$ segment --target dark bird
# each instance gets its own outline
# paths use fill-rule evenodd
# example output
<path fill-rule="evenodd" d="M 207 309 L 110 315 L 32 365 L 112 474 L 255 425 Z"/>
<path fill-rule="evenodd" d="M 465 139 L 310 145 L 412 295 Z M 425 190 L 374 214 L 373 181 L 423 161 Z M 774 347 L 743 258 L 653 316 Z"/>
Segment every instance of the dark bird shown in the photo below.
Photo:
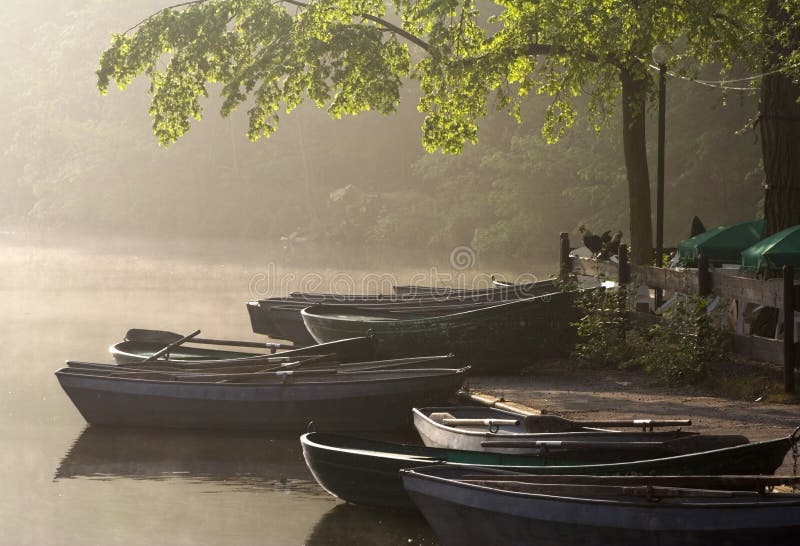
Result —
<path fill-rule="evenodd" d="M 700 234 L 705 232 L 706 229 L 703 223 L 698 216 L 694 216 L 691 224 L 691 228 L 690 237 L 693 237 Z"/>
<path fill-rule="evenodd" d="M 590 231 L 583 224 L 579 227 L 579 231 L 583 237 L 583 242 L 586 247 L 594 254 L 598 253 L 602 250 L 603 244 L 600 236 L 594 234 Z"/>
<path fill-rule="evenodd" d="M 614 255 L 618 254 L 622 236 L 622 231 L 618 230 L 615 234 L 604 246 L 602 251 L 602 255 L 607 259 Z"/>
<path fill-rule="evenodd" d="M 601 241 L 604 245 L 609 243 L 612 240 L 611 231 L 609 230 L 600 235 Z"/>

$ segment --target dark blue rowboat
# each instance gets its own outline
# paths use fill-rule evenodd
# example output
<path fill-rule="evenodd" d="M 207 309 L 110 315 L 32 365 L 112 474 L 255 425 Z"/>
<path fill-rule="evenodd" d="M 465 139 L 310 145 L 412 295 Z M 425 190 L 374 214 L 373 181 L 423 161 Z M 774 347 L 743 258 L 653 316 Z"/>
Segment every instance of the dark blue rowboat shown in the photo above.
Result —
<path fill-rule="evenodd" d="M 606 479 L 583 476 L 539 476 L 484 472 L 469 467 L 439 466 L 404 470 L 401 475 L 407 492 L 433 528 L 443 546 L 497 544 L 508 546 L 536 545 L 581 546 L 702 546 L 712 545 L 749 546 L 796 544 L 800 531 L 800 494 L 769 492 L 772 485 L 799 482 L 798 478 L 709 476 L 679 477 L 633 477 Z"/>

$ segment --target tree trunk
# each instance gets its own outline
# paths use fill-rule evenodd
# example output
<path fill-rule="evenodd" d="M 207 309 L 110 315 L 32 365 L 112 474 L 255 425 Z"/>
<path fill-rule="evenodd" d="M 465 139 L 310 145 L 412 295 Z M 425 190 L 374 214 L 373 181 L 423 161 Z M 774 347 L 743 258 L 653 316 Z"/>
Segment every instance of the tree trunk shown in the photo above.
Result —
<path fill-rule="evenodd" d="M 770 235 L 794 225 L 800 224 L 800 103 L 800 87 L 784 74 L 777 73 L 764 76 L 761 85 L 759 128 L 761 139 L 766 192 L 765 203 L 766 235 Z M 765 65 L 765 72 L 770 72 L 786 62 L 786 54 L 800 45 L 800 29 L 789 29 L 787 42 L 780 43 L 777 38 L 769 44 L 769 50 Z M 779 0 L 771 0 L 766 4 L 765 31 L 767 36 L 776 36 L 791 23 Z"/>
<path fill-rule="evenodd" d="M 622 86 L 623 142 L 628 184 L 630 219 L 630 238 L 631 244 L 630 261 L 635 264 L 643 265 L 652 263 L 652 229 L 650 183 L 646 149 L 645 114 L 646 82 L 644 74 L 639 74 L 623 69 L 620 74 Z"/>

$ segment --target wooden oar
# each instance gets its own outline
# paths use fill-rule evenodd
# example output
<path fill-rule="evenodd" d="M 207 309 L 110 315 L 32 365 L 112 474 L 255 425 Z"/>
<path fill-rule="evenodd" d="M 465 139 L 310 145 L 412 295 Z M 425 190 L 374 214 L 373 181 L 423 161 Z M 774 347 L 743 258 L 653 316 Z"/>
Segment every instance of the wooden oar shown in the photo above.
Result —
<path fill-rule="evenodd" d="M 127 341 L 153 343 L 169 343 L 181 339 L 181 335 L 173 332 L 157 330 L 141 329 L 136 328 L 128 330 L 124 339 Z M 273 353 L 278 349 L 296 349 L 303 348 L 302 346 L 290 345 L 268 342 L 259 342 L 243 341 L 225 340 L 202 338 L 196 338 L 191 341 L 195 343 L 215 345 L 248 347 L 265 349 L 270 349 Z"/>
<path fill-rule="evenodd" d="M 700 489 L 644 485 L 616 486 L 573 484 L 550 484 L 524 483 L 513 481 L 502 481 L 464 480 L 464 483 L 491 487 L 511 491 L 527 493 L 575 497 L 593 496 L 612 497 L 620 496 L 631 497 L 642 497 L 656 501 L 665 498 L 712 498 L 717 499 L 740 498 L 763 498 L 763 494 L 756 491 L 736 491 L 713 489 Z"/>
<path fill-rule="evenodd" d="M 218 383 L 229 383 L 260 382 L 271 378 L 271 384 L 276 381 L 285 382 L 296 376 L 333 375 L 338 374 L 339 368 L 305 369 L 297 369 L 302 365 L 302 361 L 294 363 L 265 367 L 255 370 L 230 373 L 223 372 L 187 371 L 171 369 L 164 371 L 152 370 L 141 370 L 111 366 L 103 369 L 95 368 L 72 368 L 75 372 L 104 377 L 127 379 L 147 379 L 165 381 Z"/>
<path fill-rule="evenodd" d="M 180 345 L 185 342 L 194 338 L 200 334 L 201 330 L 196 330 L 196 331 L 186 336 L 180 337 L 172 342 L 162 349 L 153 354 L 149 357 L 141 362 L 144 363 L 150 362 L 155 360 L 167 353 L 173 348 Z"/>
<path fill-rule="evenodd" d="M 518 448 L 589 449 L 616 449 L 627 450 L 656 449 L 660 448 L 675 454 L 681 454 L 694 453 L 734 447 L 748 443 L 747 437 L 735 435 L 712 435 L 706 436 L 697 434 L 692 436 L 662 441 L 633 441 L 571 440 L 534 440 L 529 438 L 488 440 L 481 442 L 481 446 L 486 447 Z"/>
<path fill-rule="evenodd" d="M 455 418 L 443 418 L 442 423 L 446 426 L 450 426 L 454 427 L 463 426 L 481 426 L 494 427 L 507 425 L 514 426 L 519 425 L 519 420 L 511 419 L 491 419 L 493 418 L 483 419 Z"/>
<path fill-rule="evenodd" d="M 120 364 L 103 364 L 73 361 L 67 361 L 66 366 L 73 369 L 111 373 L 122 372 L 194 373 L 237 373 L 261 369 L 272 366 L 275 370 L 286 369 L 326 367 L 340 366 L 333 354 L 324 355 L 302 356 L 294 359 L 284 358 L 266 357 L 256 360 L 213 361 L 182 363 L 178 361 L 165 360 L 144 364 L 140 363 Z"/>
<path fill-rule="evenodd" d="M 628 442 L 623 441 L 555 440 L 487 440 L 481 442 L 481 447 L 524 448 L 542 448 L 565 449 L 577 448 L 578 449 L 622 449 L 629 450 L 663 448 L 668 446 L 668 442 L 638 442 L 634 441 Z"/>
<path fill-rule="evenodd" d="M 506 472 L 494 474 L 485 474 L 478 472 L 459 477 L 459 481 L 467 481 L 500 482 L 513 481 L 518 483 L 559 484 L 579 483 L 584 484 L 628 486 L 637 484 L 668 487 L 702 488 L 740 490 L 759 490 L 765 487 L 787 485 L 800 484 L 800 477 L 792 476 L 752 475 L 726 475 L 666 476 L 602 476 L 580 475 L 541 475 L 515 474 Z"/>
<path fill-rule="evenodd" d="M 298 361 L 302 361 L 309 365 L 321 362 L 329 362 L 339 364 L 335 354 L 330 354 L 286 356 L 268 355 L 264 355 L 255 357 L 215 360 L 170 360 L 170 359 L 159 361 L 161 363 L 182 369 L 195 369 L 199 370 L 201 369 L 231 366 L 237 366 L 258 365 L 264 363 L 282 363 Z M 144 368 L 156 366 L 156 364 L 129 363 L 124 366 L 131 367 Z M 278 353 L 282 355 L 286 353 Z"/>
<path fill-rule="evenodd" d="M 542 411 L 532 408 L 527 408 L 518 404 L 509 404 L 502 398 L 495 398 L 491 396 L 479 393 L 467 391 L 459 391 L 458 397 L 472 403 L 489 407 L 495 408 L 525 416 L 530 415 L 540 415 Z"/>
<path fill-rule="evenodd" d="M 600 428 L 604 427 L 621 428 L 640 427 L 644 430 L 659 427 L 675 427 L 688 426 L 692 425 L 692 420 L 665 420 L 643 419 L 621 420 L 573 420 L 560 416 L 546 414 L 548 415 L 534 415 L 526 416 L 524 420 L 525 431 L 533 433 L 546 432 L 566 432 L 573 431 L 583 428 Z"/>

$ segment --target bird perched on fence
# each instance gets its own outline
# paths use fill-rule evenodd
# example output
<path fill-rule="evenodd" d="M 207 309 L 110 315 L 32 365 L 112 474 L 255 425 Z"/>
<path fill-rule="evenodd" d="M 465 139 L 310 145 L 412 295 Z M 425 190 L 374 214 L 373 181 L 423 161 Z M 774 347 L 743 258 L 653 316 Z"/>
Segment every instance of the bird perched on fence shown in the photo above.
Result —
<path fill-rule="evenodd" d="M 621 243 L 622 231 L 618 230 L 613 237 L 609 237 L 608 241 L 604 243 L 600 252 L 598 256 L 599 258 L 608 259 L 612 256 L 617 255 L 619 251 L 619 247 Z"/>
<path fill-rule="evenodd" d="M 583 242 L 586 247 L 594 254 L 598 253 L 603 249 L 603 244 L 600 236 L 594 234 L 586 228 L 587 227 L 583 224 L 579 226 L 579 231 L 583 237 Z"/>
<path fill-rule="evenodd" d="M 700 234 L 705 232 L 706 229 L 703 223 L 698 216 L 694 216 L 691 224 L 690 237 L 693 237 Z"/>

